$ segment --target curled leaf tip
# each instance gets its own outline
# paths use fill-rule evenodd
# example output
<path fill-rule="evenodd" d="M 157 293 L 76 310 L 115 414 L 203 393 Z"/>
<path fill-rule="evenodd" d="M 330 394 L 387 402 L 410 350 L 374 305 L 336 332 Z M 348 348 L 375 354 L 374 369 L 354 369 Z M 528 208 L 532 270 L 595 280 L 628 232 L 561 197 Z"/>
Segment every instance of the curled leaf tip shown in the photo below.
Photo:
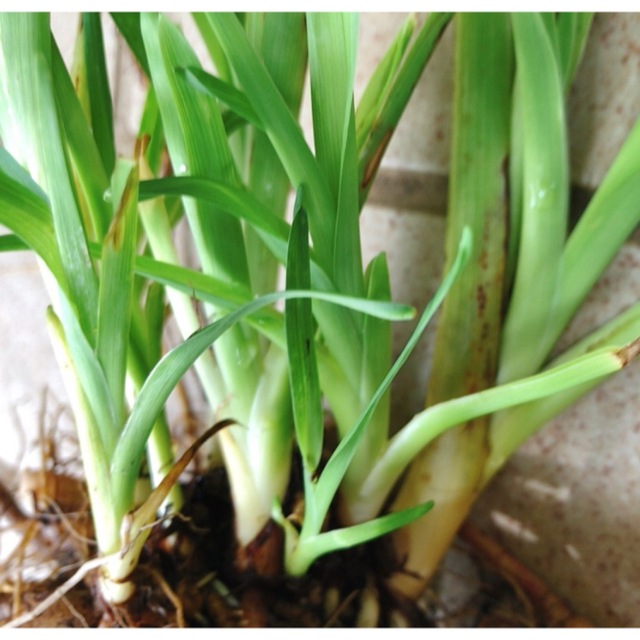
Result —
<path fill-rule="evenodd" d="M 627 366 L 640 352 L 640 336 L 633 341 L 617 351 L 616 355 L 619 360 L 621 364 L 621 368 Z"/>

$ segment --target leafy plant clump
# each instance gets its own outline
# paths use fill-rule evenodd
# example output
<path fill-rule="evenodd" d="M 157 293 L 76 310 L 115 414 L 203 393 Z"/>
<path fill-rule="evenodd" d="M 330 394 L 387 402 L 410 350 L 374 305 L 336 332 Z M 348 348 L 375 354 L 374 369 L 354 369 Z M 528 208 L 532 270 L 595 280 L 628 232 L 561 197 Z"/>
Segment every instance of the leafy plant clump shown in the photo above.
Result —
<path fill-rule="evenodd" d="M 46 319 L 74 411 L 97 545 L 98 590 L 109 611 L 136 600 L 141 554 L 165 553 L 178 558 L 208 541 L 200 530 L 189 544 L 174 534 L 181 516 L 198 519 L 178 480 L 198 449 L 204 447 L 214 468 L 221 458 L 231 507 L 224 510 L 235 571 L 268 579 L 305 576 L 324 558 L 384 536 L 397 560 L 374 580 L 390 593 L 414 600 L 427 584 L 477 495 L 519 445 L 565 407 L 626 364 L 638 353 L 640 307 L 636 305 L 550 363 L 551 350 L 584 298 L 640 218 L 638 125 L 632 132 L 577 225 L 569 229 L 569 183 L 565 98 L 589 33 L 590 14 L 432 14 L 420 22 L 410 15 L 374 72 L 357 106 L 353 102 L 359 17 L 353 14 L 194 14 L 216 74 L 207 73 L 183 33 L 168 17 L 151 13 L 110 15 L 145 75 L 147 92 L 135 149 L 116 149 L 100 15 L 83 13 L 72 70 L 65 68 L 45 14 L 0 15 L 0 221 L 8 230 L 1 249 L 34 251 L 52 299 Z M 385 254 L 363 266 L 359 217 L 388 142 L 444 29 L 455 22 L 455 86 L 446 251 L 442 282 L 395 359 L 391 347 L 392 322 L 414 319 L 416 310 L 393 300 Z M 390 432 L 390 384 L 439 308 L 435 352 L 425 408 L 397 432 Z M 213 423 L 176 462 L 164 407 L 170 394 L 192 367 L 209 405 Z M 313 120 L 313 150 L 305 140 L 297 119 L 308 72 Z M 200 269 L 181 264 L 173 232 L 184 219 Z M 174 318 L 183 340 L 164 354 L 162 336 L 167 314 Z M 215 572 L 228 563 L 229 549 L 216 548 Z M 220 594 L 220 585 L 210 577 L 200 588 Z M 325 408 L 329 407 L 336 429 L 326 429 Z M 290 194 L 296 194 L 290 222 L 286 221 Z M 146 469 L 152 485 L 139 491 Z"/>

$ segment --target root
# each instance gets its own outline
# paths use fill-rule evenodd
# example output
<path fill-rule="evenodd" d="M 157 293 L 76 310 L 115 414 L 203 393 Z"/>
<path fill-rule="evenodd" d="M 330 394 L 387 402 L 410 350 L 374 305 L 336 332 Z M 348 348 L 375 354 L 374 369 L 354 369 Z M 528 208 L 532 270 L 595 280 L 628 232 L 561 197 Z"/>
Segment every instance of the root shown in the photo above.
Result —
<path fill-rule="evenodd" d="M 330 628 L 337 624 L 340 617 L 358 595 L 359 593 L 356 589 L 347 595 L 347 596 L 335 609 L 322 627 L 326 628 Z"/>
<path fill-rule="evenodd" d="M 6 518 L 11 525 L 18 525 L 27 521 L 28 517 L 17 504 L 12 494 L 2 482 L 0 482 L 0 518 Z"/>
<path fill-rule="evenodd" d="M 92 571 L 117 558 L 119 554 L 111 554 L 113 555 L 93 559 L 82 564 L 80 568 L 64 583 L 54 590 L 54 592 L 40 603 L 32 610 L 4 624 L 1 628 L 17 628 L 31 622 L 41 615 L 59 601 L 62 600 L 67 593 L 80 582 Z"/>
<path fill-rule="evenodd" d="M 159 571 L 151 567 L 139 565 L 139 569 L 144 572 L 149 574 L 158 584 L 164 593 L 176 610 L 176 620 L 178 628 L 186 628 L 184 612 L 184 606 L 182 601 L 169 584 L 163 577 Z"/>
<path fill-rule="evenodd" d="M 533 606 L 542 619 L 543 625 L 547 627 L 594 627 L 590 621 L 573 613 L 566 603 L 553 593 L 546 584 L 508 553 L 497 543 L 472 524 L 466 523 L 462 528 L 460 532 L 462 539 L 469 543 L 480 556 L 490 562 L 508 582 L 517 584 L 527 597 L 524 603 Z"/>
<path fill-rule="evenodd" d="M 37 530 L 37 523 L 32 522 L 28 527 L 22 540 L 16 549 L 17 555 L 18 568 L 16 582 L 13 595 L 13 615 L 15 616 L 19 614 L 22 594 L 22 567 L 24 562 L 25 552 L 27 547 L 36 534 Z"/>
<path fill-rule="evenodd" d="M 82 627 L 86 628 L 90 627 L 85 617 L 76 609 L 68 598 L 64 594 L 61 599 L 74 617 L 81 623 Z"/>

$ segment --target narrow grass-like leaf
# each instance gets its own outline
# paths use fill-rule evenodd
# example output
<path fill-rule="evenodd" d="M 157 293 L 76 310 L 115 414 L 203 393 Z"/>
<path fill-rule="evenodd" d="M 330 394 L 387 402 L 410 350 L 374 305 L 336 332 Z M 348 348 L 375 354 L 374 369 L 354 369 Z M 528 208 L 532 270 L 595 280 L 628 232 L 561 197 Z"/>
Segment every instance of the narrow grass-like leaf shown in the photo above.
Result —
<path fill-rule="evenodd" d="M 290 178 L 292 185 L 306 184 L 309 199 L 307 203 L 311 233 L 320 263 L 329 273 L 333 263 L 332 249 L 335 209 L 327 183 L 284 99 L 278 90 L 261 60 L 252 47 L 238 20 L 233 14 L 208 14 L 208 19 L 236 74 L 245 93 L 259 117 Z"/>
<path fill-rule="evenodd" d="M 457 280 L 444 302 L 438 322 L 427 395 L 428 407 L 452 398 L 466 395 L 494 385 L 500 344 L 504 289 L 505 249 L 508 225 L 508 194 L 506 169 L 509 147 L 512 65 L 512 46 L 508 15 L 496 13 L 461 13 L 454 18 L 456 27 L 453 118 L 446 242 L 446 263 L 455 256 L 457 239 L 464 226 L 471 228 L 476 241 L 464 277 Z M 408 543 L 408 557 L 427 556 L 427 562 L 419 561 L 421 567 L 432 565 L 431 557 L 440 558 L 459 525 L 456 516 L 465 517 L 464 505 L 471 505 L 484 468 L 489 417 L 482 416 L 445 433 L 416 455 L 394 501 L 393 510 L 433 499 L 436 504 L 430 517 L 408 526 L 399 536 Z M 352 518 L 357 521 L 376 513 L 378 502 L 363 514 L 360 505 L 353 507 Z"/>
<path fill-rule="evenodd" d="M 358 444 L 366 426 L 381 399 L 402 366 L 412 352 L 428 324 L 469 259 L 472 243 L 471 232 L 465 228 L 461 236 L 457 258 L 452 264 L 450 269 L 443 279 L 438 289 L 423 311 L 415 328 L 406 344 L 382 382 L 363 411 L 359 419 L 348 434 L 343 438 L 327 463 L 316 485 L 316 518 L 314 524 L 319 525 L 324 518 L 343 478 L 356 452 Z"/>
<path fill-rule="evenodd" d="M 29 250 L 30 248 L 22 239 L 17 236 L 13 234 L 4 234 L 0 236 L 0 252 L 6 253 L 9 252 Z"/>
<path fill-rule="evenodd" d="M 138 137 L 140 144 L 144 146 L 144 156 L 147 164 L 151 171 L 152 175 L 156 175 L 159 171 L 162 154 L 164 150 L 164 134 L 154 89 L 151 85 L 147 93 L 147 95 L 140 124 Z"/>
<path fill-rule="evenodd" d="M 232 72 L 224 52 L 218 41 L 205 13 L 195 12 L 191 15 L 201 35 L 210 57 L 216 69 L 217 75 L 223 80 L 230 83 L 232 79 Z"/>
<path fill-rule="evenodd" d="M 506 240 L 508 202 L 505 170 L 508 153 L 512 69 L 510 31 L 506 14 L 459 14 L 456 19 L 456 64 L 452 151 L 446 245 L 447 263 L 455 260 L 461 229 L 469 226 L 475 240 L 465 277 L 458 279 L 444 302 L 438 325 L 428 396 L 428 405 L 492 385 L 495 381 L 503 301 L 504 248 Z"/>
<path fill-rule="evenodd" d="M 198 90 L 219 100 L 244 120 L 259 129 L 263 128 L 262 127 L 261 121 L 243 92 L 233 86 L 206 72 L 200 68 L 177 69 L 177 75 L 182 78 Z"/>
<path fill-rule="evenodd" d="M 91 264 L 78 206 L 68 165 L 54 90 L 51 63 L 51 39 L 48 16 L 44 14 L 14 14 L 0 15 L 0 41 L 2 45 L 2 68 L 0 72 L 5 99 L 20 120 L 12 123 L 22 137 L 22 147 L 19 152 L 26 157 L 30 172 L 49 197 L 57 243 L 64 258 L 63 266 L 71 298 L 76 306 L 83 329 L 89 340 L 94 342 L 97 319 L 97 280 Z"/>
<path fill-rule="evenodd" d="M 130 12 L 112 12 L 110 15 L 124 39 L 133 53 L 138 63 L 147 76 L 150 76 L 149 65 L 140 27 L 140 13 Z"/>
<path fill-rule="evenodd" d="M 143 316 L 147 320 L 146 349 L 148 356 L 148 362 L 154 364 L 159 361 L 162 355 L 162 339 L 165 315 L 165 288 L 159 283 L 155 282 L 151 282 L 148 287 L 146 293 Z"/>
<path fill-rule="evenodd" d="M 310 229 L 314 248 L 315 259 L 331 280 L 333 276 L 334 259 L 336 207 L 326 180 L 303 137 L 299 127 L 265 67 L 248 40 L 237 18 L 229 14 L 209 14 L 208 18 L 236 73 L 244 91 L 258 114 L 293 186 L 304 185 L 305 207 L 308 212 Z M 349 382 L 354 388 L 358 385 L 361 356 L 360 335 L 351 315 L 339 309 L 334 312 L 324 310 L 318 304 L 315 313 L 325 339 L 333 355 L 340 363 L 347 375 Z"/>
<path fill-rule="evenodd" d="M 565 91 L 568 91 L 585 48 L 593 18 L 593 13 L 565 12 L 559 12 L 556 18 L 560 66 L 563 75 Z"/>
<path fill-rule="evenodd" d="M 109 468 L 109 457 L 104 448 L 96 420 L 88 403 L 86 393 L 79 379 L 79 373 L 75 366 L 75 358 L 70 352 L 61 322 L 50 307 L 47 312 L 47 323 L 55 353 L 61 369 L 76 421 L 78 422 L 77 431 L 94 521 L 96 525 L 96 534 L 99 550 L 105 554 L 117 551 L 120 543 L 120 520 L 114 512 L 112 486 Z"/>
<path fill-rule="evenodd" d="M 286 249 L 290 228 L 289 224 L 275 215 L 251 194 L 238 186 L 234 186 L 215 180 L 206 179 L 199 177 L 186 176 L 144 181 L 140 184 L 140 197 L 142 201 L 162 195 L 182 195 L 200 199 L 215 204 L 218 209 L 247 221 L 257 230 L 265 233 L 265 242 L 272 240 L 278 240 L 277 244 L 272 246 L 283 263 L 286 261 Z M 216 214 L 214 209 L 212 217 Z"/>
<path fill-rule="evenodd" d="M 384 379 L 390 367 L 392 355 L 391 327 L 388 321 L 368 315 L 363 318 L 363 350 L 361 386 L 359 390 L 359 404 L 364 407 Z M 353 487 L 358 487 L 373 463 L 383 449 L 388 436 L 390 413 L 390 393 L 388 390 L 381 398 L 377 407 L 371 417 L 362 438 L 356 455 L 349 466 L 343 482 L 343 492 L 348 496 Z M 367 285 L 367 298 L 377 300 L 391 300 L 389 272 L 385 254 L 380 254 L 369 263 L 366 275 Z M 344 437 L 353 425 L 353 419 L 348 423 L 341 421 L 339 412 L 335 417 L 340 436 Z M 335 397 L 332 386 L 328 386 L 326 393 L 332 408 Z M 359 406 L 352 408 L 358 413 Z"/>
<path fill-rule="evenodd" d="M 552 326 L 540 348 L 547 354 L 592 287 L 607 267 L 623 243 L 640 222 L 640 184 L 637 178 L 640 167 L 640 119 L 634 126 L 615 160 L 566 243 L 561 262 L 558 300 Z"/>
<path fill-rule="evenodd" d="M 569 176 L 568 172 L 567 139 L 562 82 L 554 48 L 542 19 L 538 14 L 512 14 L 512 21 L 522 109 L 523 177 L 523 208 L 517 267 L 513 291 L 504 327 L 499 377 L 500 381 L 514 380 L 539 369 L 546 356 L 538 346 L 544 338 L 555 311 L 560 260 L 567 230 Z"/>
<path fill-rule="evenodd" d="M 524 152 L 523 133 L 521 84 L 518 78 L 519 74 L 516 68 L 514 81 L 512 107 L 510 152 L 508 165 L 509 179 L 509 233 L 507 241 L 507 259 L 505 279 L 505 291 L 512 290 L 518 259 L 519 247 L 522 230 L 522 218 L 524 179 Z"/>
<path fill-rule="evenodd" d="M 329 185 L 336 207 L 336 214 L 332 253 L 333 259 L 332 273 L 338 290 L 351 295 L 364 295 L 360 241 L 357 163 L 355 133 L 355 116 L 353 108 L 353 89 L 355 74 L 358 20 L 357 15 L 350 13 L 310 13 L 307 17 L 308 28 L 310 80 L 316 157 Z M 357 324 L 361 328 L 361 318 Z"/>
<path fill-rule="evenodd" d="M 100 14 L 87 12 L 82 14 L 82 35 L 84 42 L 84 51 L 86 70 L 87 87 L 91 117 L 91 125 L 97 147 L 100 152 L 105 170 L 109 176 L 115 167 L 115 147 L 111 95 L 105 57 L 103 35 Z"/>
<path fill-rule="evenodd" d="M 219 111 L 214 101 L 201 95 L 176 76 L 176 68 L 199 66 L 197 58 L 176 26 L 164 17 L 144 14 L 142 18 L 142 30 L 168 146 L 176 174 L 210 177 L 232 184 L 237 183 L 233 165 Z M 219 212 L 214 229 L 205 217 L 216 213 L 210 205 L 201 205 L 188 200 L 185 206 L 199 254 L 206 272 L 233 281 L 248 284 L 248 273 L 240 223 L 227 214 Z"/>
<path fill-rule="evenodd" d="M 106 455 L 110 456 L 115 447 L 118 432 L 122 425 L 116 413 L 116 405 L 103 369 L 94 348 L 84 333 L 72 305 L 68 301 L 66 297 L 61 296 L 59 302 L 61 307 L 60 318 L 64 325 L 67 347 L 73 360 L 73 364 L 95 418 Z"/>
<path fill-rule="evenodd" d="M 314 474 L 321 457 L 323 437 L 323 420 L 318 371 L 315 349 L 315 326 L 310 299 L 292 299 L 287 301 L 285 309 L 285 319 L 290 382 L 296 434 L 296 441 L 302 456 L 303 463 L 308 473 Z M 286 276 L 287 289 L 308 289 L 311 281 L 309 263 L 308 228 L 305 210 L 297 204 L 291 231 Z"/>
<path fill-rule="evenodd" d="M 101 241 L 109 228 L 112 212 L 111 203 L 108 199 L 109 178 L 105 170 L 101 156 L 75 91 L 70 77 L 58 48 L 54 45 L 52 49 L 53 77 L 55 86 L 56 98 L 60 106 L 60 111 L 66 115 L 62 120 L 67 148 L 78 185 L 79 199 L 86 233 L 88 238 Z"/>
<path fill-rule="evenodd" d="M 365 317 L 363 329 L 363 387 L 361 391 L 361 398 L 368 398 L 382 381 L 391 361 L 392 352 L 391 327 L 387 321 L 369 315 Z M 367 281 L 367 298 L 373 300 L 386 300 L 391 301 L 391 290 L 390 277 L 386 254 L 380 254 L 372 260 L 367 269 L 366 275 Z M 372 425 L 367 439 L 371 457 L 379 452 L 379 448 L 388 435 L 389 401 L 388 394 L 381 401 L 372 420 Z"/>
<path fill-rule="evenodd" d="M 114 483 L 114 491 L 117 496 L 118 505 L 123 505 L 122 517 L 130 507 L 126 502 L 137 477 L 145 444 L 155 419 L 174 387 L 199 356 L 226 331 L 248 316 L 281 300 L 298 297 L 309 297 L 331 302 L 365 313 L 372 313 L 386 317 L 395 317 L 398 307 L 389 303 L 378 302 L 312 291 L 283 291 L 261 296 L 193 334 L 190 338 L 165 355 L 148 376 L 126 423 L 113 456 L 111 465 Z"/>
<path fill-rule="evenodd" d="M 247 222 L 258 231 L 266 244 L 282 265 L 286 264 L 287 244 L 291 226 L 272 212 L 253 196 L 240 188 L 214 181 L 193 177 L 180 177 L 145 181 L 140 184 L 140 201 L 161 195 L 184 195 L 212 202 L 222 210 Z M 315 261 L 312 252 L 311 277 L 314 288 L 335 292 L 335 286 Z M 349 317 L 341 317 L 337 310 L 333 310 L 335 330 L 351 336 L 346 332 L 353 327 Z M 361 363 L 349 361 L 345 356 L 351 354 L 351 349 L 346 349 L 340 361 L 358 369 Z M 345 370 L 350 371 L 349 366 L 345 366 Z M 326 323 L 322 328 L 326 330 Z"/>
<path fill-rule="evenodd" d="M 0 149 L 0 223 L 11 231 L 43 260 L 60 285 L 62 290 L 66 290 L 66 282 L 63 265 L 57 245 L 49 208 L 43 193 L 24 170 L 15 161 L 5 149 Z"/>
<path fill-rule="evenodd" d="M 366 139 L 359 147 L 359 173 L 360 207 L 364 204 L 385 151 L 391 139 L 393 132 L 434 49 L 451 18 L 452 14 L 431 13 L 419 30 L 415 40 L 395 78 L 392 86 L 387 95 L 387 99 L 379 109 L 378 115 Z"/>
<path fill-rule="evenodd" d="M 393 42 L 374 71 L 368 82 L 357 106 L 356 117 L 357 147 L 359 152 L 363 150 L 364 143 L 369 136 L 383 106 L 388 98 L 392 83 L 397 73 L 416 26 L 416 16 L 412 14 L 406 20 L 397 34 Z"/>
<path fill-rule="evenodd" d="M 230 184 L 238 184 L 238 179 L 218 106 L 215 101 L 197 92 L 175 75 L 177 68 L 195 67 L 199 65 L 197 58 L 183 35 L 175 25 L 162 16 L 146 14 L 141 19 L 142 31 L 172 164 L 178 174 L 214 177 Z M 250 286 L 250 279 L 242 229 L 239 221 L 225 212 L 218 210 L 210 203 L 185 198 L 184 206 L 203 271 L 222 279 Z M 242 423 L 246 421 L 259 376 L 259 369 L 257 337 L 250 330 L 242 331 L 238 326 L 215 345 L 216 358 L 230 399 L 227 412 Z M 215 215 L 215 226 L 210 220 Z"/>
<path fill-rule="evenodd" d="M 275 341 L 270 344 L 263 359 L 263 374 L 258 385 L 252 406 L 248 424 L 247 443 L 247 463 L 255 480 L 256 492 L 260 497 L 261 507 L 264 518 L 268 519 L 274 497 L 283 498 L 290 483 L 292 454 L 294 439 L 294 429 L 292 413 L 288 363 L 285 340 L 279 344 Z"/>
<path fill-rule="evenodd" d="M 312 537 L 299 540 L 294 552 L 285 556 L 285 568 L 290 575 L 299 576 L 304 574 L 315 560 L 326 554 L 349 548 L 379 538 L 412 522 L 428 513 L 433 506 L 433 501 L 401 511 L 385 515 L 363 523 L 343 528 L 331 530 Z"/>
<path fill-rule="evenodd" d="M 127 360 L 127 351 L 133 302 L 133 273 L 137 234 L 137 199 L 138 169 L 133 164 L 122 161 L 124 170 L 128 173 L 121 198 L 117 203 L 112 223 L 105 239 L 102 251 L 97 343 L 96 350 L 108 383 L 113 401 L 117 424 L 124 424 L 125 412 L 125 379 Z M 115 194 L 122 189 L 115 185 L 112 188 Z"/>
<path fill-rule="evenodd" d="M 309 13 L 307 17 L 309 52 L 309 64 L 315 151 L 318 162 L 327 179 L 335 202 L 337 203 L 343 178 L 342 174 L 347 134 L 351 112 L 357 45 L 358 16 L 352 13 Z"/>
<path fill-rule="evenodd" d="M 258 15 L 259 28 L 254 36 L 254 45 L 264 61 L 265 67 L 293 116 L 297 119 L 300 109 L 307 68 L 307 45 L 305 16 L 301 13 L 268 13 Z M 287 201 L 291 186 L 287 173 L 271 141 L 263 130 L 252 129 L 246 146 L 247 170 L 246 184 L 251 192 L 277 216 L 284 217 Z M 278 264 L 261 238 L 253 228 L 245 228 L 245 236 L 253 289 L 258 295 L 276 289 L 278 275 Z"/>
<path fill-rule="evenodd" d="M 492 421 L 490 433 L 490 453 L 485 466 L 484 483 L 488 482 L 519 446 L 557 415 L 599 384 L 600 380 L 596 379 L 554 395 L 504 411 L 496 415 Z M 640 303 L 637 303 L 579 341 L 552 361 L 548 369 L 570 361 L 594 350 L 604 348 L 622 349 L 640 335 Z"/>
<path fill-rule="evenodd" d="M 626 366 L 638 353 L 640 344 L 637 340 L 622 349 L 605 348 L 594 351 L 551 369 L 538 374 L 476 393 L 450 400 L 431 407 L 418 414 L 391 439 L 387 449 L 374 467 L 361 492 L 361 499 L 368 502 L 369 508 L 363 512 L 365 518 L 376 514 L 388 495 L 395 482 L 418 451 L 449 429 L 472 419 L 545 397 L 604 378 Z"/>
<path fill-rule="evenodd" d="M 240 290 L 231 288 L 224 283 L 202 273 L 139 255 L 136 259 L 136 272 L 140 275 L 146 277 L 187 294 L 229 310 L 233 310 L 246 303 L 252 299 Z M 361 313 L 369 314 L 388 320 L 398 321 L 409 320 L 415 317 L 415 310 L 407 304 L 352 298 L 333 293 L 314 291 L 313 298 L 327 302 L 342 304 Z M 279 332 L 283 329 L 282 318 L 277 311 L 266 309 L 252 316 L 256 328 L 278 344 L 285 347 Z"/>
<path fill-rule="evenodd" d="M 174 242 L 170 217 L 166 208 L 166 202 L 159 198 L 148 202 L 140 203 L 140 217 L 151 252 L 155 258 L 163 261 L 169 270 L 180 262 Z M 167 297 L 174 319 L 184 339 L 201 327 L 201 322 L 194 304 L 193 279 L 187 274 L 186 287 L 181 292 L 174 287 L 167 290 Z M 223 404 L 227 391 L 215 358 L 213 352 L 207 350 L 195 363 L 195 370 L 200 380 L 205 397 L 214 411 Z M 229 299 L 229 293 L 240 295 L 243 302 L 251 298 L 248 288 L 215 278 L 214 291 L 218 294 L 221 290 L 224 301 Z M 147 176 L 151 173 L 140 145 L 139 165 L 143 175 Z M 210 277 L 199 271 L 193 274 L 199 278 L 204 278 L 207 283 Z M 218 304 L 214 308 L 221 309 Z"/>

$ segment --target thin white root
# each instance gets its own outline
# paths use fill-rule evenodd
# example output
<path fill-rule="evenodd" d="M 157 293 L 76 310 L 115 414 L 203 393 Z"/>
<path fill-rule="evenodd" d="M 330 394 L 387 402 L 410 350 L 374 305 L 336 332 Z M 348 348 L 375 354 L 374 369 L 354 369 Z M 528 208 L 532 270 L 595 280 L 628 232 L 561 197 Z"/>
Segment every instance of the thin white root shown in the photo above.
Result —
<path fill-rule="evenodd" d="M 1 628 L 17 628 L 34 620 L 60 600 L 89 573 L 116 558 L 120 554 L 112 554 L 112 555 L 93 559 L 82 564 L 78 570 L 64 583 L 54 590 L 55 591 L 32 610 L 4 624 Z"/>

